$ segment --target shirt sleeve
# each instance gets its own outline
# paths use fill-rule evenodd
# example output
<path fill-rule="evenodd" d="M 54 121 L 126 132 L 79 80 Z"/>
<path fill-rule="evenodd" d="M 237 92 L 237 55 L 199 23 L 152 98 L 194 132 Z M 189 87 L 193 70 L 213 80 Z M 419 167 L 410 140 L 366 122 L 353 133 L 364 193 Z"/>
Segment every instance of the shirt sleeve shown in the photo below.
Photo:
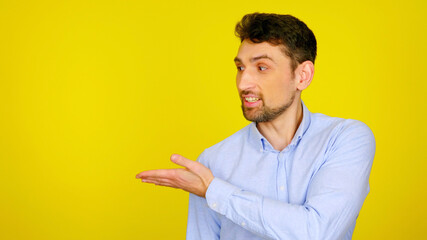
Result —
<path fill-rule="evenodd" d="M 369 176 L 375 152 L 375 139 L 370 129 L 364 124 L 357 121 L 342 131 L 325 155 L 325 160 L 313 177 L 308 189 L 305 203 L 301 205 L 295 205 L 264 197 L 258 194 L 246 191 L 218 178 L 214 178 L 207 191 L 206 197 L 209 207 L 249 231 L 264 238 L 271 239 L 343 239 L 345 235 L 356 219 L 369 190 Z"/>
<path fill-rule="evenodd" d="M 210 209 L 207 204 L 206 199 L 190 193 L 189 198 L 189 203 L 188 216 L 187 227 L 186 240 L 195 240 L 206 239 L 213 240 L 220 239 L 220 222 L 218 218 L 217 213 Z M 203 152 L 197 160 L 203 164 L 205 164 L 203 160 Z"/>

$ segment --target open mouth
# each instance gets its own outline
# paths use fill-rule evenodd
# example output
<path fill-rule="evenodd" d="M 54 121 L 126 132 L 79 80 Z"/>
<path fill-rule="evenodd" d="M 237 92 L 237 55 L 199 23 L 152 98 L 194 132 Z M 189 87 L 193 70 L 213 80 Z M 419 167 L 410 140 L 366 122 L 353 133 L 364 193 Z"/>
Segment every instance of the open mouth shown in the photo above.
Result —
<path fill-rule="evenodd" d="M 243 101 L 243 105 L 248 108 L 252 108 L 257 107 L 259 106 L 262 100 L 258 97 L 252 96 L 244 96 L 241 98 L 245 101 Z"/>
<path fill-rule="evenodd" d="M 246 102 L 253 103 L 258 101 L 259 99 L 260 98 L 252 97 L 246 97 L 244 98 Z"/>

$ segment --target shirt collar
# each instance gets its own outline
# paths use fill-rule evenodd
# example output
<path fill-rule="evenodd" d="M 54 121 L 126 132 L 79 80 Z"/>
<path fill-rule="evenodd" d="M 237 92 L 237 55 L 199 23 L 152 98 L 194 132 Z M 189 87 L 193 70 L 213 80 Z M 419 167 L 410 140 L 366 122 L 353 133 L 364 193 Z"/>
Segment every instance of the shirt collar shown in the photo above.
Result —
<path fill-rule="evenodd" d="M 305 105 L 303 101 L 301 100 L 302 107 L 303 111 L 303 118 L 290 144 L 286 147 L 284 151 L 288 149 L 293 148 L 297 145 L 302 138 L 309 127 L 309 126 L 311 122 L 311 114 L 307 107 Z M 260 150 L 261 151 L 276 151 L 267 140 L 259 131 L 256 126 L 256 122 L 252 122 L 249 127 L 250 127 L 249 136 L 249 140 L 257 146 Z"/>

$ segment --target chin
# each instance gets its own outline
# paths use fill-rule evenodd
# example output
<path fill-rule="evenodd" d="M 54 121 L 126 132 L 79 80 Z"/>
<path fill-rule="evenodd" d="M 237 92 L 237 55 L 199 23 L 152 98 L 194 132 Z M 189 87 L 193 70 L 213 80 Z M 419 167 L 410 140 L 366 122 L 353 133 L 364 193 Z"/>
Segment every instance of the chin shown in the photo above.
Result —
<path fill-rule="evenodd" d="M 243 109 L 243 114 L 246 120 L 253 122 L 260 122 L 258 121 L 262 115 L 262 112 L 257 111 L 256 109 L 252 109 L 248 110 L 249 109 Z"/>

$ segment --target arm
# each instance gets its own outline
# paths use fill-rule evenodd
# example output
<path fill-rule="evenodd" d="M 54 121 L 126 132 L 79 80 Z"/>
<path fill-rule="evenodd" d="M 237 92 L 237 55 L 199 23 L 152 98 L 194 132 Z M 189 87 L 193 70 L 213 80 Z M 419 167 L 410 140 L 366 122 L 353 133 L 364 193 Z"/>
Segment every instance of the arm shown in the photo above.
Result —
<path fill-rule="evenodd" d="M 308 190 L 306 201 L 303 205 L 295 205 L 267 198 L 260 195 L 246 191 L 217 178 L 212 181 L 206 194 L 207 202 L 212 209 L 225 216 L 235 223 L 256 234 L 271 239 L 342 239 L 357 216 L 369 189 L 368 181 L 375 150 L 375 140 L 369 128 L 363 124 L 355 124 L 346 129 L 337 139 L 326 155 L 325 161 L 313 178 Z"/>

